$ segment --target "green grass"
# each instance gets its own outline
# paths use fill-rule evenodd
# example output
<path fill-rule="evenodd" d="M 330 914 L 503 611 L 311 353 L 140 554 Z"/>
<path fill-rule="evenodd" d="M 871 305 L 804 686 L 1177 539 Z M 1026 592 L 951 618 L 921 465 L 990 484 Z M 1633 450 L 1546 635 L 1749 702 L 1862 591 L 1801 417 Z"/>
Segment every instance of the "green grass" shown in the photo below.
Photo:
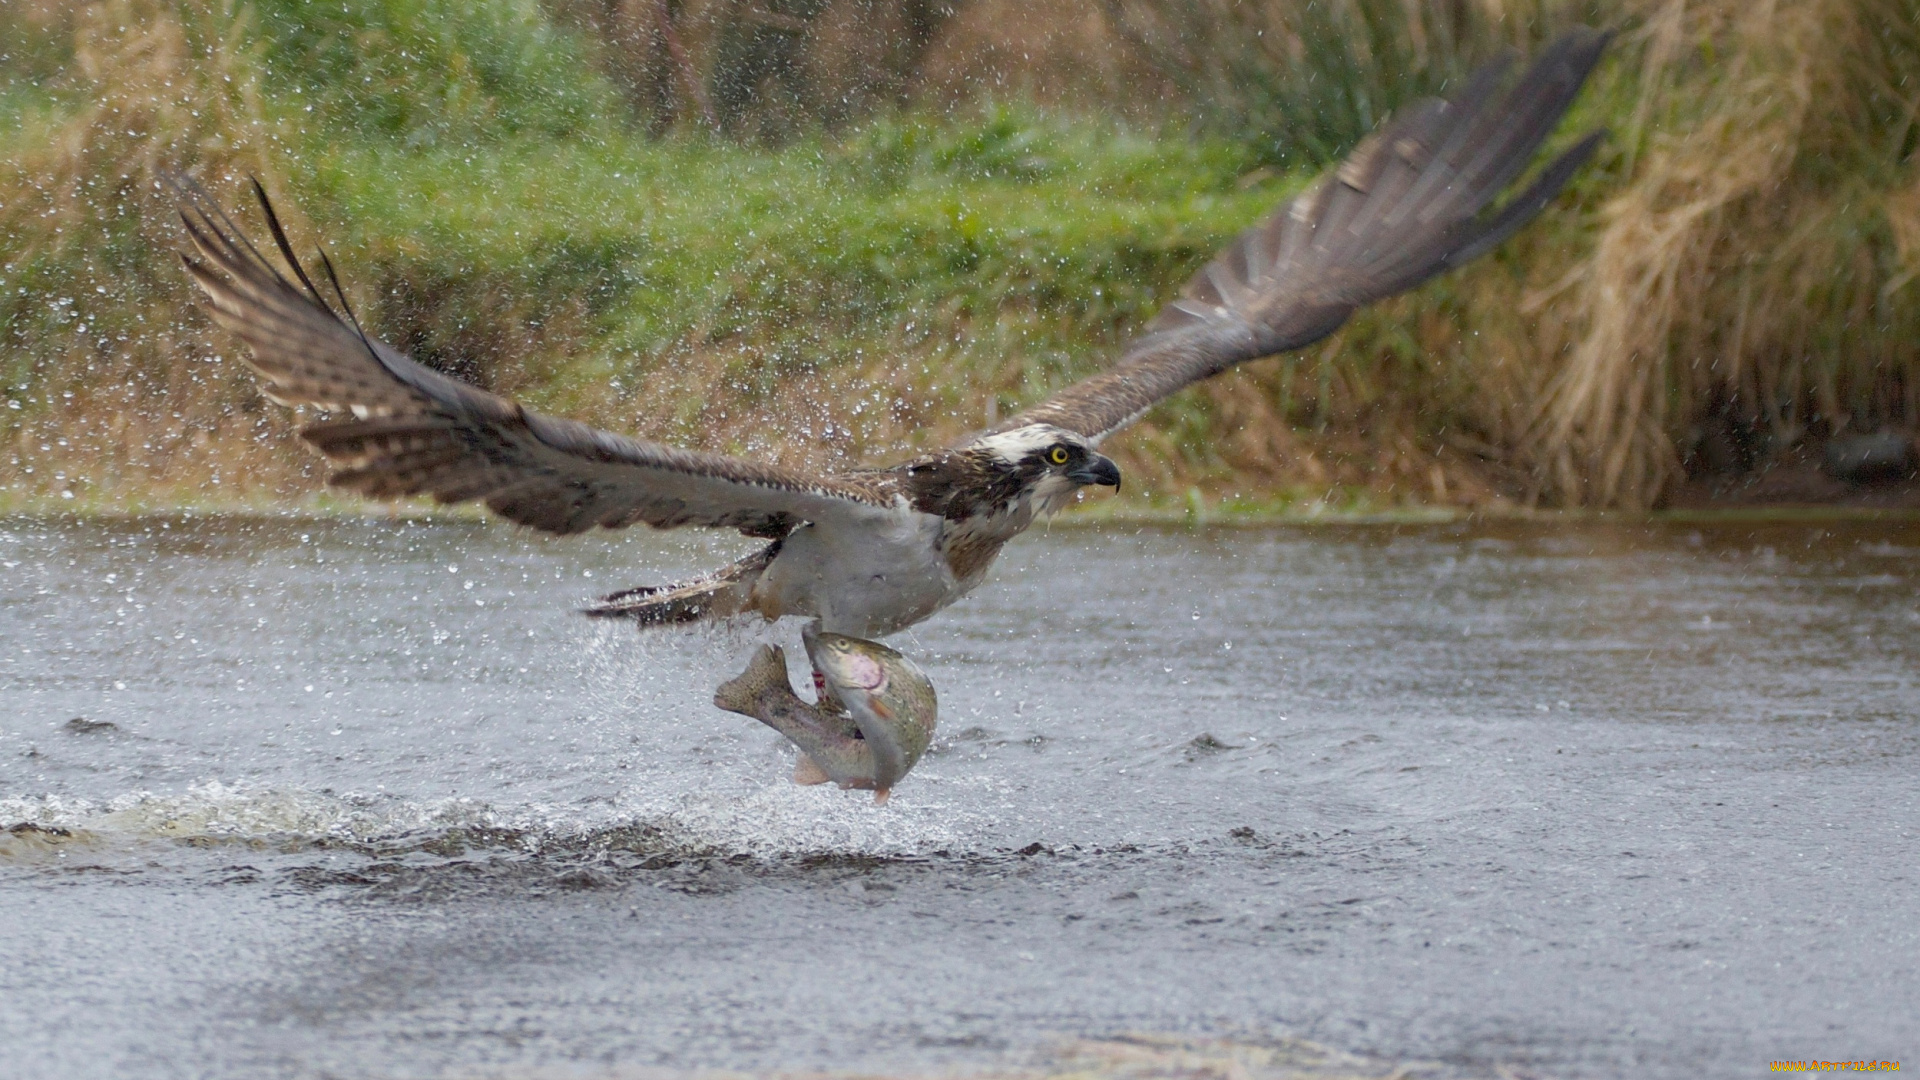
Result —
<path fill-rule="evenodd" d="M 553 20 L 540 0 L 101 0 L 26 0 L 0 9 L 0 471 L 10 499 L 119 504 L 308 498 L 319 473 L 202 312 L 173 254 L 183 241 L 153 169 L 188 167 L 261 233 L 243 178 L 258 174 L 279 200 L 302 253 L 324 244 L 370 328 L 423 361 L 547 409 L 646 437 L 820 465 L 875 459 L 958 436 L 1103 366 L 1202 261 L 1303 184 L 1396 101 L 1445 84 L 1504 41 L 1537 42 L 1572 20 L 1628 23 L 1563 133 L 1604 125 L 1618 133 L 1550 212 L 1485 260 L 1365 312 L 1323 346 L 1246 367 L 1173 398 L 1109 446 L 1129 473 L 1127 512 L 1157 515 L 1400 513 L 1427 503 L 1649 506 L 1677 475 L 1706 404 L 1731 392 L 1772 420 L 1780 444 L 1837 428 L 1920 423 L 1911 279 L 1920 262 L 1920 185 L 1912 184 L 1914 0 L 1816 0 L 1838 37 L 1808 34 L 1791 11 L 1756 22 L 1722 19 L 1732 0 L 1706 6 L 1695 48 L 1662 55 L 1617 4 L 1469 4 L 1418 9 L 1390 0 L 1299 7 L 1155 0 L 1205 32 L 1159 43 L 1184 94 L 1160 125 L 1003 102 L 932 113 L 892 112 L 774 146 L 735 144 L 689 129 L 656 139 L 600 65 L 608 46 Z M 1790 131 L 1743 103 L 1798 100 L 1768 65 L 1810 49 L 1820 107 Z M 1694 213 L 1698 175 L 1751 177 Z M 1627 447 L 1629 482 L 1594 483 Z M 1676 288 L 1630 303 L 1634 287 L 1668 281 Z"/>
<path fill-rule="evenodd" d="M 628 119 L 577 39 L 524 1 L 350 0 L 344 5 L 144 5 L 127 1 L 64 39 L 49 32 L 11 58 L 0 91 L 0 335 L 0 467 L 11 486 L 54 499 L 75 476 L 97 489 L 156 487 L 138 498 L 183 498 L 214 482 L 295 492 L 311 486 L 278 410 L 263 406 L 226 340 L 207 324 L 171 253 L 182 241 L 147 164 L 188 166 L 265 239 L 242 175 L 257 173 L 279 197 L 301 253 L 326 248 L 369 327 L 424 361 L 549 409 L 628 431 L 721 448 L 781 453 L 837 431 L 829 450 L 843 459 L 955 435 L 1100 365 L 1197 263 L 1283 196 L 1292 180 L 1267 177 L 1243 185 L 1254 155 L 1226 138 L 1168 136 L 1015 106 L 986 107 L 948 119 L 892 116 L 774 148 L 734 144 L 691 132 L 653 140 Z"/>
<path fill-rule="evenodd" d="M 171 255 L 181 238 L 144 170 L 158 163 L 193 167 L 260 233 L 241 175 L 257 173 L 278 196 L 303 254 L 324 245 L 369 327 L 423 361 L 549 410 L 650 437 L 719 449 L 843 463 L 956 437 L 1103 366 L 1203 260 L 1309 179 L 1314 154 L 1289 150 L 1301 169 L 1275 168 L 1275 145 L 1216 124 L 1162 129 L 1002 102 L 936 116 L 894 113 L 772 147 L 728 143 L 694 131 L 649 139 L 592 62 L 590 43 L 544 16 L 534 0 L 347 0 L 337 3 L 118 0 L 99 10 L 59 4 L 5 61 L 0 97 L 0 335 L 7 410 L 0 415 L 0 470 L 34 498 L 128 490 L 136 500 L 187 499 L 220 485 L 292 497 L 313 487 L 313 469 L 286 440 L 287 417 L 260 401 L 230 342 L 209 327 Z M 1334 463 L 1334 476 L 1250 477 L 1220 439 L 1245 425 L 1213 389 L 1164 405 L 1121 450 L 1145 509 L 1199 485 L 1212 503 L 1330 505 L 1325 493 L 1367 487 L 1363 466 Z M 1355 354 L 1238 380 L 1242 400 L 1269 404 L 1253 426 L 1300 421 L 1352 430 L 1371 403 L 1432 377 L 1417 340 L 1386 315 L 1362 325 Z M 1387 489 L 1368 498 L 1392 507 L 1407 497 Z"/>
<path fill-rule="evenodd" d="M 343 141 L 314 156 L 315 211 L 340 223 L 335 257 L 348 276 L 388 297 L 402 281 L 410 298 L 374 313 L 404 321 L 406 305 L 432 308 L 415 346 L 442 365 L 493 376 L 507 359 L 485 355 L 487 347 L 521 337 L 514 326 L 569 312 L 576 330 L 538 358 L 515 358 L 517 392 L 546 407 L 594 408 L 601 384 L 620 383 L 631 394 L 657 358 L 679 348 L 747 342 L 755 354 L 732 379 L 749 398 L 781 382 L 962 326 L 1026 361 L 1015 390 L 1024 399 L 1090 365 L 1092 353 L 1144 319 L 1193 264 L 1276 201 L 1274 186 L 1237 191 L 1242 162 L 1229 146 L 1152 138 L 1000 111 L 968 126 L 880 123 L 844 139 L 808 141 L 776 152 L 693 141 L 650 142 L 619 134 L 589 143 L 515 139 L 478 154 Z M 1006 142 L 1024 148 L 1016 169 L 987 164 Z"/>
<path fill-rule="evenodd" d="M 254 0 L 252 7 L 268 86 L 278 98 L 312 105 L 330 129 L 395 140 L 409 147 L 485 144 L 499 138 L 529 134 L 554 140 L 593 139 L 621 107 L 617 92 L 589 64 L 587 42 L 551 22 L 537 0 L 352 0 L 324 3 L 307 0 Z"/>

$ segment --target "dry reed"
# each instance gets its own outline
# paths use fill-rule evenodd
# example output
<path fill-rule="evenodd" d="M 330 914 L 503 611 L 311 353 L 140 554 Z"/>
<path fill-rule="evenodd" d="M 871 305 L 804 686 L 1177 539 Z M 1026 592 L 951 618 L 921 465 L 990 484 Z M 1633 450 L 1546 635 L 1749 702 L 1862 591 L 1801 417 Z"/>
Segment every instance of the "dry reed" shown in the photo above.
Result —
<path fill-rule="evenodd" d="M 1920 7 L 1900 0 L 1813 0 L 1808 3 L 1663 1 L 1642 10 L 1623 49 L 1640 67 L 1631 124 L 1619 134 L 1632 167 L 1601 211 L 1591 253 L 1569 271 L 1570 288 L 1536 297 L 1531 306 L 1563 324 L 1540 337 L 1571 349 L 1539 401 L 1539 418 L 1514 449 L 1536 470 L 1540 491 L 1553 502 L 1572 505 L 1651 507 L 1679 480 L 1705 420 L 1714 414 L 1753 430 L 1777 455 L 1812 437 L 1920 423 L 1920 327 L 1910 283 L 1919 228 L 1912 156 L 1920 96 Z"/>

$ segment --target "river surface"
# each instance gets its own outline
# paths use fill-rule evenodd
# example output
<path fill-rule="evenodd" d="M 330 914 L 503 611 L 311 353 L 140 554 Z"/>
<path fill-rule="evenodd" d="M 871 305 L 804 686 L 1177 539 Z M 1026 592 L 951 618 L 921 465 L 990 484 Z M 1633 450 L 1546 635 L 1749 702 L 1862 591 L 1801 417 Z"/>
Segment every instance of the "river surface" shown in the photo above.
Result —
<path fill-rule="evenodd" d="M 795 641 L 798 626 L 642 633 L 572 613 L 595 594 L 713 566 L 743 545 L 638 532 L 553 540 L 473 522 L 152 518 L 78 523 L 0 519 L 0 951 L 0 1073 L 10 1078 L 592 1076 L 606 1069 L 969 1072 L 1027 1061 L 1052 1039 L 1142 1031 L 1252 1039 L 1296 1035 L 1386 1060 L 1427 1060 L 1439 1075 L 1750 1077 L 1777 1059 L 1920 1059 L 1920 522 L 1330 526 L 1191 531 L 1107 525 L 1038 531 L 1013 545 L 985 588 L 893 643 L 922 662 L 942 695 L 938 744 L 883 808 L 864 794 L 788 783 L 793 754 L 773 732 L 707 703 L 759 640 Z"/>

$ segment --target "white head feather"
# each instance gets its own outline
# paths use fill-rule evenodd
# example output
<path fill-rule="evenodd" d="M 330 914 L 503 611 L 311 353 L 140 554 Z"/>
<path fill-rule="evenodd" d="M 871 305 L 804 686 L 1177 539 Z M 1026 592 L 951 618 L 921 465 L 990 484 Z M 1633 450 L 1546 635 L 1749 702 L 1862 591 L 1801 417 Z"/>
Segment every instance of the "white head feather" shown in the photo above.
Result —
<path fill-rule="evenodd" d="M 1063 443 L 1084 448 L 1089 445 L 1085 438 L 1076 433 L 1049 424 L 1034 424 L 982 437 L 974 441 L 972 447 L 986 450 L 1008 464 L 1017 464 L 1037 452 L 1058 443 Z"/>

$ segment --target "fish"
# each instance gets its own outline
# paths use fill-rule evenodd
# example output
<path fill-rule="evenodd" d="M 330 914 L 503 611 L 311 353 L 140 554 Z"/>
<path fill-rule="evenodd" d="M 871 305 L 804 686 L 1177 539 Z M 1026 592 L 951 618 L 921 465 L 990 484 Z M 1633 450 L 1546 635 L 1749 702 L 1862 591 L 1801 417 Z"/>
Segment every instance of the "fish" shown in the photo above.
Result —
<path fill-rule="evenodd" d="M 831 633 L 808 633 L 803 639 L 814 668 L 825 676 L 822 690 L 839 700 L 852 717 L 873 754 L 876 791 L 888 791 L 914 767 L 929 748 L 937 725 L 937 695 L 929 679 L 917 665 L 895 649 L 872 641 Z"/>
<path fill-rule="evenodd" d="M 760 645 L 744 673 L 719 687 L 713 700 L 716 707 L 760 720 L 789 739 L 802 751 L 793 779 L 802 784 L 836 782 L 843 788 L 874 790 L 876 804 L 887 803 L 893 787 L 915 766 L 931 744 L 937 721 L 937 695 L 924 673 L 901 653 L 878 643 L 844 635 L 809 632 L 802 637 L 817 676 L 819 702 L 810 703 L 797 696 L 789 682 L 784 651 L 775 645 Z"/>

